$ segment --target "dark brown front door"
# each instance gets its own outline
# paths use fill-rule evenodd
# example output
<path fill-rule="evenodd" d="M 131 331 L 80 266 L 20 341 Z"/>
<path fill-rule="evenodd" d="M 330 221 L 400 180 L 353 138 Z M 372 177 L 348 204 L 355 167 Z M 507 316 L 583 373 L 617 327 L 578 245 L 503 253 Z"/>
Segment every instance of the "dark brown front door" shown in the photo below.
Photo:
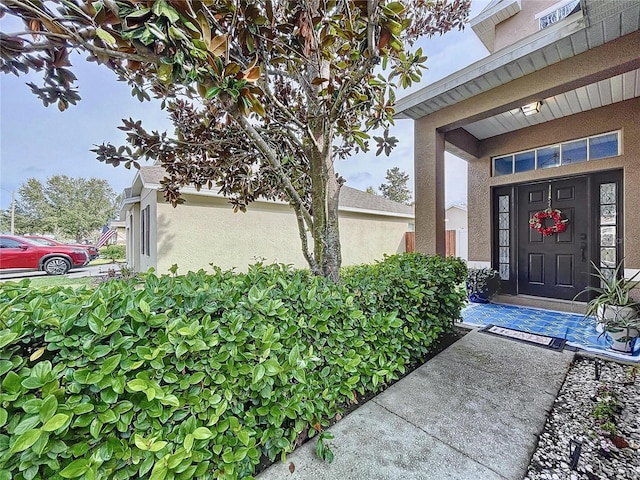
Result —
<path fill-rule="evenodd" d="M 518 224 L 518 293 L 562 299 L 571 299 L 589 283 L 589 274 L 591 242 L 590 210 L 587 177 L 573 177 L 575 178 L 517 186 Z M 547 209 L 549 194 L 551 194 L 551 207 L 562 211 L 562 218 L 568 219 L 565 232 L 545 236 L 529 226 L 528 221 L 536 212 Z M 554 222 L 548 218 L 546 222 Z"/>

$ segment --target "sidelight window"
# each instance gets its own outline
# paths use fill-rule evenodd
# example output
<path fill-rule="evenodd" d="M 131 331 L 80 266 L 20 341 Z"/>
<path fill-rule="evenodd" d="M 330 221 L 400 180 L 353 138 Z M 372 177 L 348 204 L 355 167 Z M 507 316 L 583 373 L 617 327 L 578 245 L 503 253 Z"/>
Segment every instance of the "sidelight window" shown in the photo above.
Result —
<path fill-rule="evenodd" d="M 509 195 L 500 195 L 498 198 L 498 240 L 499 244 L 498 259 L 500 278 L 506 281 L 510 279 L 510 213 L 510 199 Z"/>
<path fill-rule="evenodd" d="M 141 211 L 140 216 L 141 229 L 140 248 L 140 253 L 144 255 L 150 256 L 151 252 L 150 251 L 150 206 L 147 206 Z"/>
<path fill-rule="evenodd" d="M 599 209 L 600 207 L 599 230 L 600 268 L 604 273 L 606 278 L 612 278 L 618 261 L 617 242 L 618 234 L 617 213 L 617 184 L 613 182 L 600 184 L 599 193 Z"/>

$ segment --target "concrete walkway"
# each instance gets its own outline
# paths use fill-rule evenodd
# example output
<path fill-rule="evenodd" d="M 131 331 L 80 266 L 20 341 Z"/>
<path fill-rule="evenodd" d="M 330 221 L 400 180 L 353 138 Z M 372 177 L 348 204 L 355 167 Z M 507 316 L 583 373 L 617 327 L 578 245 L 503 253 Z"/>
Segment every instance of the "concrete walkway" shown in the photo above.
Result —
<path fill-rule="evenodd" d="M 445 480 L 517 480 L 523 478 L 540 433 L 573 358 L 573 352 L 558 352 L 473 331 L 418 369 L 343 419 L 329 430 L 336 436 L 330 443 L 336 459 L 330 465 L 315 457 L 315 438 L 290 455 L 284 463 L 279 462 L 258 476 L 258 480 Z M 292 462 L 295 467 L 294 473 L 290 472 Z"/>

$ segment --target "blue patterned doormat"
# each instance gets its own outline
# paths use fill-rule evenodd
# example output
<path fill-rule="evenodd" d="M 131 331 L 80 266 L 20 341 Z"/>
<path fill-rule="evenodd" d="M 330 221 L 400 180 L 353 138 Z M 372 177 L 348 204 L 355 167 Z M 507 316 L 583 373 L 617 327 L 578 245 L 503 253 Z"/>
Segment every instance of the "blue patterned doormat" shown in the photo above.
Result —
<path fill-rule="evenodd" d="M 481 332 L 507 338 L 521 342 L 555 350 L 562 351 L 566 343 L 565 339 L 543 335 L 536 333 L 525 332 L 520 330 L 515 330 L 510 328 L 494 325 L 489 325 L 479 330 Z"/>
<path fill-rule="evenodd" d="M 566 340 L 567 346 L 632 362 L 640 362 L 640 341 L 636 341 L 632 354 L 620 354 L 610 350 L 611 340 L 605 335 L 600 335 L 595 328 L 595 319 L 578 314 L 510 305 L 488 303 L 490 304 L 470 304 L 462 310 L 463 323 L 476 327 L 485 327 L 489 325 L 496 325 L 524 332 L 533 333 Z"/>

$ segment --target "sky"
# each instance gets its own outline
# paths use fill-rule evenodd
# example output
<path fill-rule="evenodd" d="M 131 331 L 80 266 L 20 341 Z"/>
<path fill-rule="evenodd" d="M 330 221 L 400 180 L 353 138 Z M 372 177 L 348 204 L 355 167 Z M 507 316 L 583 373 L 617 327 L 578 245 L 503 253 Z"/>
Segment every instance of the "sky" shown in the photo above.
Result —
<path fill-rule="evenodd" d="M 26 85 L 27 81 L 41 84 L 39 77 L 19 76 L 0 74 L 0 209 L 9 209 L 12 190 L 16 192 L 28 178 L 35 178 L 45 183 L 48 178 L 55 175 L 104 178 L 118 194 L 132 183 L 135 172 L 120 166 L 115 168 L 97 161 L 91 149 L 102 143 L 124 144 L 125 135 L 117 129 L 124 117 L 142 120 L 145 128 L 164 131 L 170 129 L 170 123 L 156 102 L 137 102 L 126 83 L 118 82 L 111 71 L 78 57 L 73 61 L 81 102 L 60 113 L 56 106 L 45 107 Z M 336 171 L 346 179 L 349 186 L 364 190 L 371 185 L 376 191 L 385 180 L 386 171 L 396 166 L 410 175 L 409 187 L 413 192 L 413 120 L 397 120 L 390 133 L 398 138 L 398 144 L 389 157 L 375 155 L 375 147 L 366 154 L 360 154 L 346 160 L 336 160 Z M 397 90 L 396 97 L 401 98 L 409 93 L 432 83 L 488 55 L 487 51 L 468 25 L 463 32 L 454 31 L 441 36 L 419 41 L 415 47 L 421 46 L 428 58 L 422 81 L 408 90 Z M 445 201 L 446 205 L 466 203 L 466 162 L 447 153 L 445 165 Z M 472 0 L 471 18 L 478 14 L 489 0 Z M 0 31 L 15 31 L 6 15 L 0 22 Z"/>

